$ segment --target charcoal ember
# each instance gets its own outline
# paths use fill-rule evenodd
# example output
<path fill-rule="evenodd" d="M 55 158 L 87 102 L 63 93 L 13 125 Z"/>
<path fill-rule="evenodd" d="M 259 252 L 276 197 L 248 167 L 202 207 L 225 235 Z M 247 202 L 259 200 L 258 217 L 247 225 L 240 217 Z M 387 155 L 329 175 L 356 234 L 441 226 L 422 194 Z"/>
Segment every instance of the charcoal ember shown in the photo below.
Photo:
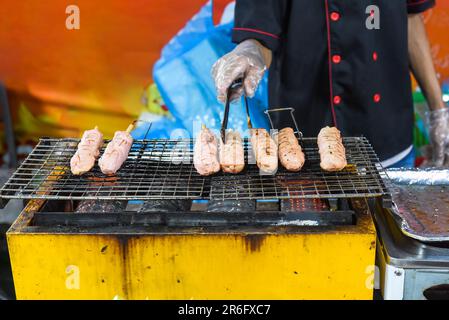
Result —
<path fill-rule="evenodd" d="M 255 200 L 233 200 L 229 199 L 227 200 L 213 200 L 209 201 L 206 211 L 209 212 L 220 212 L 233 213 L 250 212 L 254 212 L 256 209 L 256 204 Z"/>
<path fill-rule="evenodd" d="M 114 200 L 84 200 L 80 201 L 74 213 L 104 213 L 119 212 L 125 210 L 128 201 Z"/>
<path fill-rule="evenodd" d="M 190 211 L 191 205 L 191 200 L 167 199 L 169 200 L 149 200 L 145 202 L 139 212 L 145 213 L 148 212 L 183 212 Z"/>
<path fill-rule="evenodd" d="M 314 211 L 325 211 L 329 210 L 328 204 L 322 199 L 311 199 L 293 198 L 285 199 L 281 200 L 281 211 L 286 212 L 293 212 Z"/>

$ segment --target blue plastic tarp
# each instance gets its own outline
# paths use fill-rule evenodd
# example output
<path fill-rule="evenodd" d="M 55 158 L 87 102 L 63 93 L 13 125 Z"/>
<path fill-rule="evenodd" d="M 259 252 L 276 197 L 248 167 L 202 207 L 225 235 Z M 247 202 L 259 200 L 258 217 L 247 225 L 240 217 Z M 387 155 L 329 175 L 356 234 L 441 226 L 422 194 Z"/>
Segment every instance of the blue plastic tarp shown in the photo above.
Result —
<path fill-rule="evenodd" d="M 191 136 L 204 124 L 211 129 L 219 130 L 223 116 L 224 106 L 217 101 L 215 88 L 211 73 L 212 65 L 223 55 L 232 50 L 235 46 L 231 40 L 232 22 L 217 26 L 213 26 L 212 15 L 212 4 L 209 0 L 201 9 L 171 41 L 163 48 L 161 57 L 154 66 L 153 73 L 153 78 L 158 87 L 165 104 L 171 113 L 175 117 L 178 128 L 182 126 Z M 249 101 L 251 117 L 254 127 L 262 127 L 269 128 L 268 120 L 263 112 L 267 107 L 267 76 L 262 81 L 255 97 Z M 247 131 L 246 112 L 242 101 L 237 101 L 231 105 L 228 123 L 228 128 L 238 130 L 243 134 Z"/>

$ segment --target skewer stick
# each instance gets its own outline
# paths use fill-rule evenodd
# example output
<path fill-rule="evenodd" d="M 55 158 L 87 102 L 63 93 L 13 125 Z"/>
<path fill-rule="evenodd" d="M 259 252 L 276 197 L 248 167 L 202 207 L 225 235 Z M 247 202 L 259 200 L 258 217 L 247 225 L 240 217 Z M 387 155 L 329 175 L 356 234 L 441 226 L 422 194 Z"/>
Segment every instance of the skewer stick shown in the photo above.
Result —
<path fill-rule="evenodd" d="M 201 125 L 202 129 L 202 130 L 206 129 L 206 125 L 204 124 Z"/>
<path fill-rule="evenodd" d="M 135 122 L 131 123 L 133 124 L 130 124 L 126 130 L 127 133 L 131 133 L 131 131 L 133 131 L 135 127 Z"/>

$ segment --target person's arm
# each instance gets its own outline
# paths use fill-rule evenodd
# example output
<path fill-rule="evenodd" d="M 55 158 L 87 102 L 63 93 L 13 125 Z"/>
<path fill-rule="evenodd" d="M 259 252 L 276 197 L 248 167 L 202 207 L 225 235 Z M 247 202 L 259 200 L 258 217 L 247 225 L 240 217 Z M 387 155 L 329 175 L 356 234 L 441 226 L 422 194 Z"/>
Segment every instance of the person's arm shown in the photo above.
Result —
<path fill-rule="evenodd" d="M 239 98 L 244 90 L 248 97 L 253 97 L 258 86 L 264 74 L 271 64 L 272 60 L 272 55 L 279 47 L 284 31 L 284 26 L 288 20 L 287 8 L 292 0 L 236 0 L 234 27 L 232 33 L 232 41 L 238 44 L 236 48 L 229 53 L 220 58 L 214 65 L 211 71 L 214 79 L 217 91 L 217 97 L 219 101 L 225 102 L 228 88 L 233 82 L 239 78 L 244 78 L 243 87 L 231 95 L 231 100 Z"/>
<path fill-rule="evenodd" d="M 427 123 L 428 127 L 432 153 L 429 164 L 436 167 L 449 166 L 449 110 L 446 106 L 442 98 L 442 92 L 433 63 L 429 44 L 423 20 L 420 14 L 409 14 L 408 19 L 408 46 L 410 66 L 413 73 L 427 100 L 430 110 L 427 114 Z"/>
<path fill-rule="evenodd" d="M 446 107 L 442 99 L 442 92 L 433 63 L 430 47 L 422 17 L 420 14 L 408 14 L 408 46 L 410 66 L 413 74 L 416 79 L 428 102 L 429 107 L 432 111 Z"/>
<path fill-rule="evenodd" d="M 258 44 L 259 49 L 261 52 L 264 59 L 265 63 L 268 69 L 270 67 L 272 60 L 272 52 L 271 50 L 267 48 L 258 41 L 256 39 L 257 46 Z"/>
<path fill-rule="evenodd" d="M 236 79 L 243 78 L 243 86 L 233 91 L 230 99 L 233 101 L 239 98 L 244 91 L 249 98 L 253 97 L 260 81 L 271 62 L 271 50 L 262 45 L 258 40 L 249 38 L 240 43 L 229 53 L 220 58 L 212 67 L 211 73 L 214 80 L 217 92 L 217 97 L 220 102 L 226 103 L 228 89 Z"/>

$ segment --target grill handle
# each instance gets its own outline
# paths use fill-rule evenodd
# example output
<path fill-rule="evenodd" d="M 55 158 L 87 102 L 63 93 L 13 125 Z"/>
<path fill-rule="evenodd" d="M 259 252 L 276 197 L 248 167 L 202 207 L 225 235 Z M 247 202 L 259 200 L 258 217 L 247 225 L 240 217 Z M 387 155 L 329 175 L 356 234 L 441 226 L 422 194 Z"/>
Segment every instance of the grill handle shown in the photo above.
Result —
<path fill-rule="evenodd" d="M 272 129 L 279 129 L 274 127 L 273 122 L 271 117 L 271 113 L 289 111 L 293 123 L 295 127 L 295 129 L 294 133 L 297 134 L 298 139 L 301 140 L 302 140 L 303 136 L 302 132 L 299 129 L 298 125 L 294 116 L 294 113 L 295 109 L 290 107 L 285 107 L 287 108 L 278 108 L 268 109 L 263 112 L 267 115 L 267 116 L 270 122 L 271 128 Z"/>

